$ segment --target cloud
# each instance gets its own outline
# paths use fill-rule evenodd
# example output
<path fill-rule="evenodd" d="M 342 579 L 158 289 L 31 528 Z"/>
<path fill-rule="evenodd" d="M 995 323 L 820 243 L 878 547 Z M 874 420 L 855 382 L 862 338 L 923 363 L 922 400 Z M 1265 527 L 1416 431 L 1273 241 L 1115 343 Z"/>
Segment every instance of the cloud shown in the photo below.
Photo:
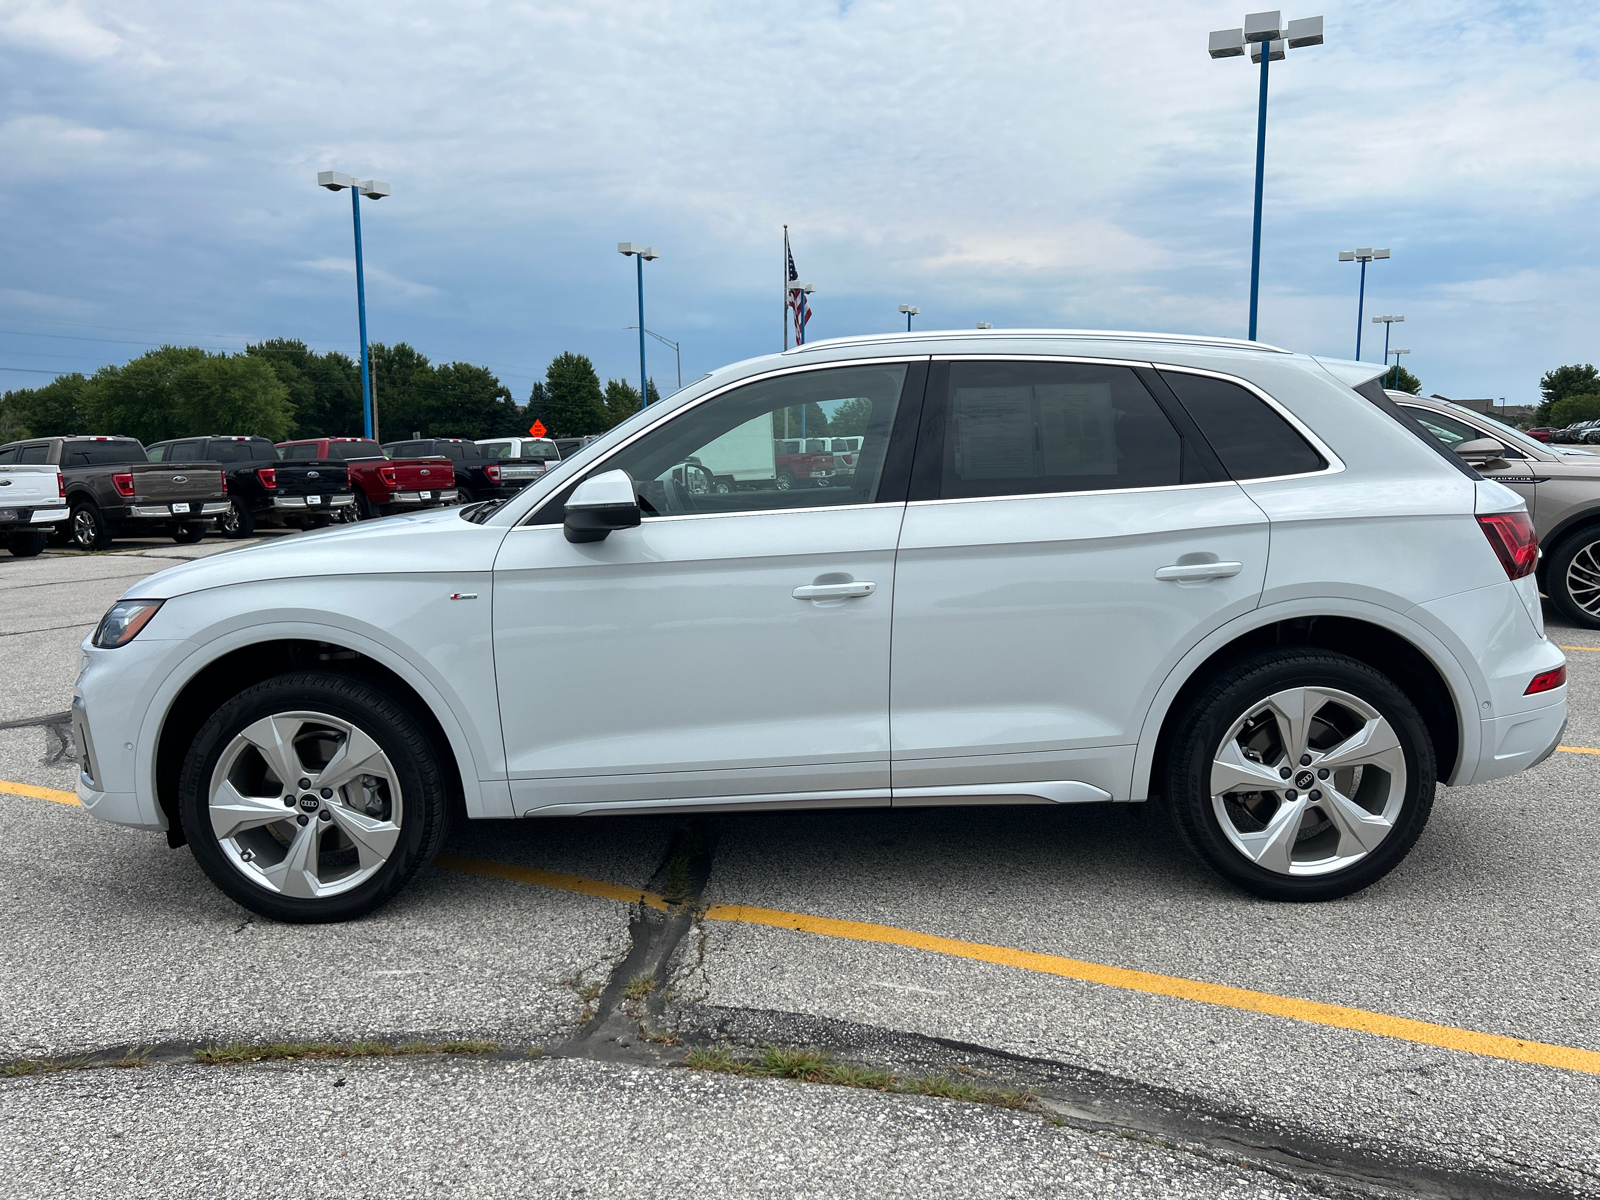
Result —
<path fill-rule="evenodd" d="M 114 54 L 123 40 L 115 33 L 94 22 L 77 4 L 53 2 L 49 0 L 14 0 L 0 20 L 0 40 L 44 49 L 78 60 L 99 60 Z"/>

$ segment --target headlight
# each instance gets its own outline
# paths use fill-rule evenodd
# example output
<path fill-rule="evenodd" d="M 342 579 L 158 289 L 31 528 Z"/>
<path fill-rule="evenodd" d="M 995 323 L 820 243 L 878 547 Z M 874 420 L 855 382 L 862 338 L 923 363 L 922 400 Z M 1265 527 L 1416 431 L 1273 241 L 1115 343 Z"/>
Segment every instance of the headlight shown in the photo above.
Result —
<path fill-rule="evenodd" d="M 93 645 L 99 648 L 116 648 L 129 642 L 141 631 L 162 605 L 162 600 L 124 600 L 114 604 L 101 620 L 92 639 Z"/>

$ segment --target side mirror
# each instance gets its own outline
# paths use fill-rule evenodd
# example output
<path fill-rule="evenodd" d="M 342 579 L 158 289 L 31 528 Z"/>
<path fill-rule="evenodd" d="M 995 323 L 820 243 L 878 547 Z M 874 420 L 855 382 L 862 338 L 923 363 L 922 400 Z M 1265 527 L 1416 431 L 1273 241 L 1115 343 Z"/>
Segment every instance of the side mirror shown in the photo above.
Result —
<path fill-rule="evenodd" d="M 641 513 L 633 480 L 625 470 L 617 469 L 593 476 L 580 483 L 564 506 L 564 535 L 570 543 L 596 542 L 605 539 L 612 531 L 640 526 Z"/>
<path fill-rule="evenodd" d="M 1505 449 L 1500 442 L 1491 438 L 1480 438 L 1463 442 L 1454 447 L 1454 452 L 1465 461 L 1469 463 L 1486 463 L 1503 457 Z"/>

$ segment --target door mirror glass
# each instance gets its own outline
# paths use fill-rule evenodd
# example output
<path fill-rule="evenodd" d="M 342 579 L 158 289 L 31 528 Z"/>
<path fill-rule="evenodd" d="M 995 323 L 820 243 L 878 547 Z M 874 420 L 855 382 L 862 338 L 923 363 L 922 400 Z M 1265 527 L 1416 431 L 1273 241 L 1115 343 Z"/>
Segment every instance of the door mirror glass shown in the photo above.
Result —
<path fill-rule="evenodd" d="M 1465 461 L 1471 463 L 1486 463 L 1504 457 L 1505 449 L 1501 443 L 1491 438 L 1479 438 L 1461 442 L 1454 446 L 1454 452 Z"/>
<path fill-rule="evenodd" d="M 627 471 L 618 469 L 592 476 L 578 485 L 564 507 L 564 535 L 569 542 L 582 543 L 602 540 L 615 530 L 637 527 L 641 522 L 641 512 L 634 483 Z"/>

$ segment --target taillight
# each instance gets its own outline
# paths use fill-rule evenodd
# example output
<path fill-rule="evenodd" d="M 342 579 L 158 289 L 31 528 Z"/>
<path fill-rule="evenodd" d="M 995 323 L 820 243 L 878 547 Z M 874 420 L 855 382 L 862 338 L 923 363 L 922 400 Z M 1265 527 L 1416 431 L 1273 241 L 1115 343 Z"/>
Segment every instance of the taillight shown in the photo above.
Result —
<path fill-rule="evenodd" d="M 115 473 L 112 477 L 113 484 L 117 492 L 123 497 L 132 498 L 135 493 L 132 473 Z"/>
<path fill-rule="evenodd" d="M 1559 668 L 1536 675 L 1525 690 L 1525 695 L 1529 695 L 1549 691 L 1562 686 L 1567 682 L 1567 669 L 1565 663 Z"/>
<path fill-rule="evenodd" d="M 227 472 L 224 470 L 219 472 L 219 484 L 221 489 L 225 492 L 227 489 Z"/>
<path fill-rule="evenodd" d="M 382 482 L 389 487 L 393 488 L 397 486 L 397 480 L 396 469 L 392 466 L 382 466 L 378 468 L 378 474 Z"/>
<path fill-rule="evenodd" d="M 255 472 L 261 485 L 266 489 L 276 489 L 276 468 L 267 467 L 265 468 L 257 468 Z"/>
<path fill-rule="evenodd" d="M 1477 520 L 1511 581 L 1530 575 L 1536 567 L 1538 556 L 1538 540 L 1532 521 L 1525 511 L 1493 514 L 1479 514 Z"/>
<path fill-rule="evenodd" d="M 485 473 L 490 482 L 499 483 L 501 476 L 501 467 L 497 464 L 489 464 L 485 466 Z"/>
<path fill-rule="evenodd" d="M 65 499 L 67 495 L 63 476 L 58 472 L 57 478 L 58 482 L 58 494 L 61 499 Z"/>

